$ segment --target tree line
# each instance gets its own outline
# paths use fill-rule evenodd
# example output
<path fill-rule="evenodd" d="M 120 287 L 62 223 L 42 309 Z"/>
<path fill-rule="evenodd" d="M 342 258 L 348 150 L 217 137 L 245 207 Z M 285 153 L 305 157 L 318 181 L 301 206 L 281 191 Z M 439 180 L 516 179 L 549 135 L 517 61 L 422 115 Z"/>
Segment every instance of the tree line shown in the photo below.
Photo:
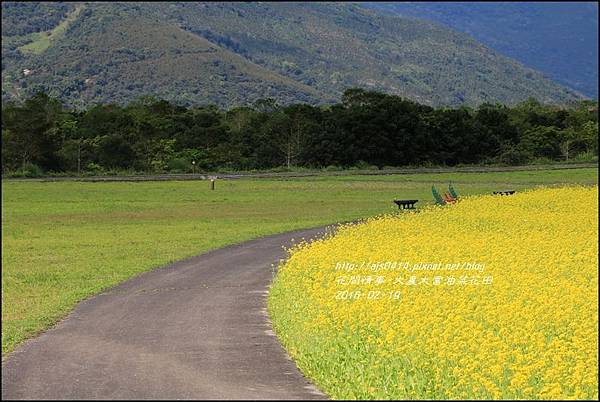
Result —
<path fill-rule="evenodd" d="M 60 172 L 98 174 L 123 171 L 180 173 L 196 171 L 245 170 L 304 167 L 308 168 L 349 167 L 453 166 L 460 164 L 523 164 L 542 158 L 549 160 L 598 160 L 598 116 L 597 101 L 583 101 L 567 106 L 550 106 L 531 99 L 511 107 L 497 104 L 483 104 L 476 108 L 434 108 L 392 95 L 349 88 L 337 105 L 313 106 L 305 104 L 279 105 L 271 99 L 262 99 L 252 105 L 224 110 L 212 105 L 186 108 L 160 99 L 145 96 L 123 107 L 115 104 L 96 105 L 83 110 L 69 110 L 58 101 L 41 92 L 20 103 L 6 102 L 2 107 L 2 174 L 21 172 L 27 173 Z"/>

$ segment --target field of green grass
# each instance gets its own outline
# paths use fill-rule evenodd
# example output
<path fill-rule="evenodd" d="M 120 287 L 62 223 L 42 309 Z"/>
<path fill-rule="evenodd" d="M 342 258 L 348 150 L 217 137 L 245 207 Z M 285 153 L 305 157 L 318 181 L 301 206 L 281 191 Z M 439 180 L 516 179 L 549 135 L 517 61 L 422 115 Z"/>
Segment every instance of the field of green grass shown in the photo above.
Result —
<path fill-rule="evenodd" d="M 500 189 L 524 189 L 540 185 L 581 184 L 597 184 L 598 168 L 562 170 L 521 172 L 421 174 L 378 176 L 335 176 L 286 179 L 252 179 L 217 181 L 216 191 L 210 191 L 208 181 L 196 181 L 83 183 L 79 182 L 32 182 L 2 181 L 2 355 L 9 353 L 20 343 L 52 325 L 83 299 L 145 271 L 216 248 L 266 235 L 397 211 L 391 200 L 398 198 L 420 199 L 417 206 L 432 202 L 431 185 L 435 183 L 442 192 L 450 179 L 460 195 L 486 193 Z"/>

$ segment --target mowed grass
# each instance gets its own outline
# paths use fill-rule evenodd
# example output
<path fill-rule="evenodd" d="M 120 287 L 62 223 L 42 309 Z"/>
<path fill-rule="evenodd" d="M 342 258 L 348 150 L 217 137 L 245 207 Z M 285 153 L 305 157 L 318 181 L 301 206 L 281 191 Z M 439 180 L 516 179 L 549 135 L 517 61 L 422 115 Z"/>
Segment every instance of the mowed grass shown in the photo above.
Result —
<path fill-rule="evenodd" d="M 570 183 L 595 184 L 599 181 L 597 168 L 527 172 L 416 174 L 410 175 L 317 177 L 282 180 L 265 179 L 217 181 L 215 191 L 210 191 L 208 181 L 199 181 L 90 183 L 86 182 L 32 182 L 2 181 L 2 355 L 9 353 L 21 342 L 47 328 L 64 316 L 81 300 L 145 271 L 216 248 L 271 234 L 372 216 L 397 210 L 392 200 L 396 198 L 419 199 L 417 206 L 433 201 L 430 190 L 432 183 L 443 191 L 450 180 L 462 195 L 485 193 L 500 189 L 520 189 Z"/>

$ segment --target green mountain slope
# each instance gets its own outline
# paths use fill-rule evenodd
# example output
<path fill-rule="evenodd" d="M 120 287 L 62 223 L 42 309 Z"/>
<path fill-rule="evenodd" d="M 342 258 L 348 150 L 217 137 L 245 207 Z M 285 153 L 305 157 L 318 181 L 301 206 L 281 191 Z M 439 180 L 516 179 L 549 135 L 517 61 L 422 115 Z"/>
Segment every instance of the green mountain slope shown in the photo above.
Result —
<path fill-rule="evenodd" d="M 224 107 L 249 103 L 261 98 L 272 97 L 283 103 L 296 102 L 322 103 L 337 100 L 345 88 L 357 86 L 396 94 L 432 105 L 478 104 L 484 102 L 514 103 L 533 96 L 546 103 L 564 103 L 582 96 L 546 79 L 540 74 L 479 44 L 469 37 L 431 23 L 385 15 L 345 3 L 70 3 L 66 6 L 54 2 L 57 11 L 50 13 L 47 5 L 27 8 L 11 3 L 3 3 L 3 69 L 2 100 L 23 98 L 38 90 L 44 90 L 74 105 L 111 101 L 125 103 L 141 95 L 152 95 L 186 104 L 215 103 Z M 55 15 L 53 27 L 37 22 L 44 13 Z M 27 15 L 39 28 L 26 25 Z"/>
<path fill-rule="evenodd" d="M 101 4 L 93 7 L 86 6 L 82 18 L 71 27 L 66 37 L 43 52 L 24 59 L 18 65 L 33 71 L 29 76 L 19 78 L 19 83 L 25 83 L 25 87 L 17 89 L 19 97 L 41 89 L 58 96 L 75 105 L 83 105 L 90 102 L 128 101 L 140 95 L 149 94 L 184 103 L 205 102 L 236 104 L 265 97 L 277 97 L 283 101 L 301 100 L 312 103 L 325 97 L 316 90 L 301 83 L 267 70 L 236 54 L 211 43 L 203 38 L 181 29 L 176 25 L 147 15 L 136 14 L 132 12 L 114 13 L 115 7 Z M 11 78 L 22 75 L 22 70 L 15 70 Z"/>
<path fill-rule="evenodd" d="M 528 1 L 516 2 L 428 2 L 364 2 L 361 6 L 408 17 L 420 18 L 441 23 L 458 31 L 467 33 L 479 41 L 505 55 L 520 61 L 526 65 L 541 71 L 558 82 L 596 98 L 598 97 L 598 2 L 579 2 L 575 1 L 539 2 Z"/>

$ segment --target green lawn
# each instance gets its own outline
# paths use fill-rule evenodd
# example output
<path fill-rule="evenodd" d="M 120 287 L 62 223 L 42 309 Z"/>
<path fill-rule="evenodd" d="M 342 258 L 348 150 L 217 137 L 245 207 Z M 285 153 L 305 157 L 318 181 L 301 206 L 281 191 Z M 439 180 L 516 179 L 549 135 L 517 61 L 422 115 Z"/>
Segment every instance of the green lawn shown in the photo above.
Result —
<path fill-rule="evenodd" d="M 554 185 L 570 183 L 597 184 L 598 168 L 521 172 L 420 174 L 380 176 L 336 176 L 275 180 L 267 179 L 218 181 L 216 191 L 210 191 L 206 181 L 88 183 L 82 182 L 2 182 L 2 353 L 3 357 L 24 340 L 47 328 L 71 310 L 78 301 L 142 272 L 215 248 L 270 234 L 397 211 L 391 200 L 395 198 L 421 199 L 417 206 L 432 200 L 430 189 L 433 183 L 442 191 L 451 179 L 460 195 L 483 193 L 499 189 L 520 189 L 542 185 Z"/>

